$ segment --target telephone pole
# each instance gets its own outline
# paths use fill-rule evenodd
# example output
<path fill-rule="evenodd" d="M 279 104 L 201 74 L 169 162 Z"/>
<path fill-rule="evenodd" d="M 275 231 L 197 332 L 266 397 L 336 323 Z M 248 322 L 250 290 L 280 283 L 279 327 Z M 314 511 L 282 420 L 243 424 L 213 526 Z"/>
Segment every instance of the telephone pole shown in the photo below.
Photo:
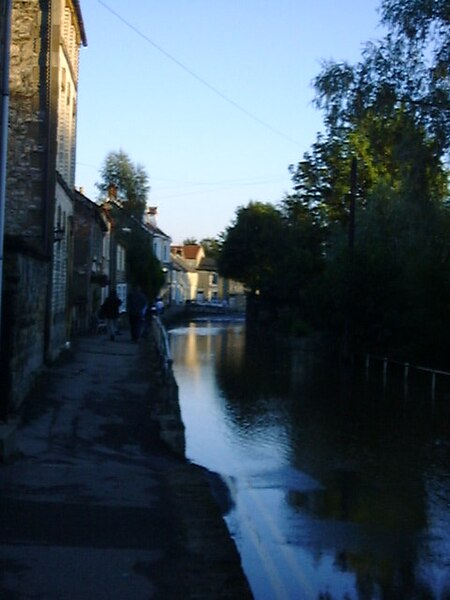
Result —
<path fill-rule="evenodd" d="M 353 156 L 351 164 L 350 187 L 350 194 L 349 217 L 348 240 L 348 246 L 351 255 L 354 247 L 355 233 L 355 215 L 356 197 L 357 175 L 357 158 Z"/>

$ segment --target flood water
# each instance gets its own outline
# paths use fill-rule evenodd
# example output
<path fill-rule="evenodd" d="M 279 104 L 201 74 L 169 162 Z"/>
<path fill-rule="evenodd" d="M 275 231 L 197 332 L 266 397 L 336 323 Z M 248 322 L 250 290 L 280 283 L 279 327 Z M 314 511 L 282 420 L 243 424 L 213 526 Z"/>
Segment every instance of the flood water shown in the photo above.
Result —
<path fill-rule="evenodd" d="M 450 599 L 450 395 L 438 379 L 434 401 L 425 375 L 410 378 L 407 390 L 400 373 L 389 372 L 384 385 L 382 371 L 375 364 L 366 372 L 364 361 L 350 373 L 338 368 L 335 361 L 314 350 L 305 342 L 294 347 L 271 336 L 246 333 L 245 323 L 204 321 L 188 323 L 169 332 L 186 436 L 187 458 L 221 475 L 229 490 L 231 504 L 225 518 L 241 556 L 244 570 L 256 600 L 287 599 L 402 599 Z"/>

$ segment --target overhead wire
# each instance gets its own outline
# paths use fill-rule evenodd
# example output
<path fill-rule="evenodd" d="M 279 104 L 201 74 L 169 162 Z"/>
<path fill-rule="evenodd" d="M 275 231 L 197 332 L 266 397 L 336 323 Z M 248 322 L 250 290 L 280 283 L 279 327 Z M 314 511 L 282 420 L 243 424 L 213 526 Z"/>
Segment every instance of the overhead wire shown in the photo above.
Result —
<path fill-rule="evenodd" d="M 197 181 L 181 180 L 170 178 L 164 178 L 152 177 L 152 182 L 163 182 L 173 184 L 159 188 L 159 192 L 163 192 L 175 190 L 180 186 L 189 186 L 193 188 L 198 187 L 210 187 L 223 189 L 227 189 L 231 187 L 243 187 L 253 185 L 260 185 L 285 181 L 285 175 L 280 174 L 265 176 L 258 176 L 227 180 L 213 181 Z M 77 161 L 77 166 L 82 166 L 97 170 L 99 166 L 91 164 Z M 191 190 L 188 194 L 193 193 Z M 197 193 L 196 189 L 194 193 Z"/>
<path fill-rule="evenodd" d="M 225 94 L 196 73 L 190 68 L 155 42 L 148 36 L 109 6 L 104 0 L 96 0 L 101 5 L 131 30 L 171 61 L 219 97 L 250 118 L 275 134 L 300 147 L 301 143 L 287 134 L 279 130 L 254 114 Z"/>

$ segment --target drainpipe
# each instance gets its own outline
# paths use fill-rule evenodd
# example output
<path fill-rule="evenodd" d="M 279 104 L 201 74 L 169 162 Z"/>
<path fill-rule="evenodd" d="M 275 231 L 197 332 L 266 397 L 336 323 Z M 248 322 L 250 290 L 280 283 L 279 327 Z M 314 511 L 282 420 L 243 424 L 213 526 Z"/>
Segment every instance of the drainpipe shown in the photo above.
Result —
<path fill-rule="evenodd" d="M 43 197 L 43 238 L 45 259 L 49 261 L 44 331 L 44 359 L 46 363 L 52 362 L 53 358 L 52 336 L 53 330 L 52 318 L 53 314 L 53 269 L 55 236 L 54 235 L 55 203 L 56 183 L 57 119 L 58 83 L 58 63 L 59 41 L 53 34 L 55 23 L 56 2 L 52 1 L 46 3 L 47 9 L 46 51 L 48 56 L 46 68 L 47 68 L 46 128 L 47 144 L 47 150 L 45 154 L 45 187 Z"/>
<path fill-rule="evenodd" d="M 10 54 L 11 32 L 11 16 L 12 0 L 4 0 L 3 5 L 1 40 L 2 55 L 0 57 L 0 71 L 1 75 L 0 88 L 1 92 L 0 125 L 0 338 L 2 329 L 1 318 L 3 282 L 4 234 L 5 205 L 6 201 L 6 176 L 7 154 L 8 126 L 9 102 L 9 74 Z"/>

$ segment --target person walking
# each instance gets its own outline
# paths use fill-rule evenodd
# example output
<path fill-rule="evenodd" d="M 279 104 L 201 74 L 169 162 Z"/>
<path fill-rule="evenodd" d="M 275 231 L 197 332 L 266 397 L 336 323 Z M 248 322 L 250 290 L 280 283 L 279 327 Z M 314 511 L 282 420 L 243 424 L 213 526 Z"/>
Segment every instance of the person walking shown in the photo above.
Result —
<path fill-rule="evenodd" d="M 114 341 L 117 334 L 117 325 L 118 319 L 120 314 L 119 309 L 122 302 L 118 297 L 115 289 L 111 289 L 109 294 L 103 303 L 101 307 L 101 313 L 106 320 L 107 326 L 107 330 L 109 334 L 111 341 Z"/>
<path fill-rule="evenodd" d="M 130 330 L 132 341 L 137 342 L 142 334 L 148 304 L 146 296 L 143 293 L 140 286 L 136 286 L 131 292 L 128 297 L 127 304 L 128 313 L 130 325 Z"/>

